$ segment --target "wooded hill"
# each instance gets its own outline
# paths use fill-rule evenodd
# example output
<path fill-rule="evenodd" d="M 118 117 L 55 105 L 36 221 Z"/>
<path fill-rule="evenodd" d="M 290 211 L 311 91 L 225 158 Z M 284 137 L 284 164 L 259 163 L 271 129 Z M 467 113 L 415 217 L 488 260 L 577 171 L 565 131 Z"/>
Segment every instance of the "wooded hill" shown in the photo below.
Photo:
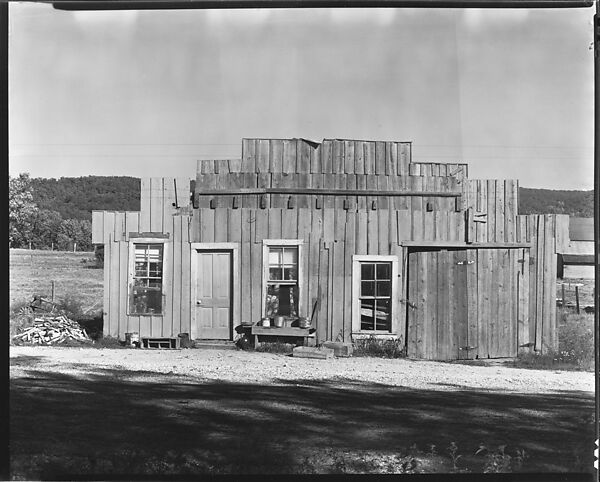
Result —
<path fill-rule="evenodd" d="M 140 179 L 131 177 L 116 177 L 86 176 L 88 177 L 63 177 L 59 179 L 31 178 L 33 201 L 41 208 L 59 213 L 63 219 L 70 219 L 91 220 L 91 210 L 107 210 L 140 211 Z"/>
<path fill-rule="evenodd" d="M 59 179 L 32 178 L 32 191 L 34 202 L 41 208 L 59 212 L 63 219 L 72 219 L 91 220 L 91 210 L 102 210 L 140 211 L 140 179 L 131 177 L 116 177 L 87 176 L 75 178 L 64 177 Z M 593 191 L 573 191 L 519 188 L 519 214 L 534 214 L 538 213 L 559 214 L 567 214 L 578 217 L 593 217 Z"/>

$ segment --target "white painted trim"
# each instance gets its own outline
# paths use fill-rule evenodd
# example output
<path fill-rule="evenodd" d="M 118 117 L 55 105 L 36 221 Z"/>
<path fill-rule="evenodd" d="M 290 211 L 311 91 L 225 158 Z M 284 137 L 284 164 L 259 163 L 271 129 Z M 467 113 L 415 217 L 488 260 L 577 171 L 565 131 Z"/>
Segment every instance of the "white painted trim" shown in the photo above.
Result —
<path fill-rule="evenodd" d="M 190 247 L 190 330 L 190 337 L 192 340 L 198 338 L 197 324 L 196 320 L 195 299 L 197 288 L 198 275 L 197 270 L 197 256 L 199 251 L 212 251 L 221 250 L 230 251 L 232 255 L 231 263 L 232 279 L 232 292 L 231 294 L 233 303 L 231 321 L 231 336 L 233 336 L 234 327 L 241 323 L 241 294 L 240 261 L 239 253 L 240 247 L 240 243 L 228 242 L 205 243 L 197 242 L 189 243 Z"/>
<path fill-rule="evenodd" d="M 304 244 L 302 239 L 263 239 L 263 245 L 272 246 L 292 246 Z"/>
<path fill-rule="evenodd" d="M 301 301 L 304 294 L 302 289 L 304 278 L 303 247 L 304 243 L 302 239 L 263 239 L 262 260 L 262 269 L 261 312 L 261 317 L 265 316 L 266 312 L 265 299 L 266 301 L 268 274 L 268 249 L 272 246 L 298 246 L 298 316 L 308 316 L 308 314 L 302 314 L 300 311 L 302 305 Z"/>
<path fill-rule="evenodd" d="M 173 243 L 165 238 L 131 238 L 128 242 L 128 272 L 127 301 L 126 312 L 127 316 L 152 317 L 150 316 L 165 317 L 166 299 L 167 296 L 172 296 L 172 293 L 168 293 L 164 290 L 168 282 L 172 287 L 172 280 L 167 280 L 170 270 L 168 269 L 170 260 L 170 247 Z M 131 291 L 135 269 L 135 244 L 163 244 L 162 275 L 162 285 L 161 289 L 162 305 L 162 312 L 159 314 L 155 313 L 149 314 L 135 313 L 131 313 L 130 309 L 131 303 L 130 304 Z"/>
<path fill-rule="evenodd" d="M 399 335 L 394 333 L 387 333 L 375 332 L 371 333 L 365 332 L 352 332 L 352 339 L 356 340 L 359 339 L 367 339 L 373 336 L 377 339 L 384 340 L 397 340 L 403 338 Z"/>
<path fill-rule="evenodd" d="M 379 337 L 390 338 L 397 337 L 398 329 L 398 311 L 399 307 L 398 298 L 398 291 L 399 287 L 398 278 L 399 274 L 398 267 L 399 263 L 398 256 L 392 255 L 352 255 L 352 305 L 351 313 L 352 325 L 352 334 L 353 338 L 360 334 L 364 334 L 367 338 L 370 334 Z M 392 266 L 392 284 L 391 291 L 392 309 L 391 330 L 388 334 L 380 331 L 361 331 L 359 298 L 360 288 L 360 262 L 391 262 Z"/>

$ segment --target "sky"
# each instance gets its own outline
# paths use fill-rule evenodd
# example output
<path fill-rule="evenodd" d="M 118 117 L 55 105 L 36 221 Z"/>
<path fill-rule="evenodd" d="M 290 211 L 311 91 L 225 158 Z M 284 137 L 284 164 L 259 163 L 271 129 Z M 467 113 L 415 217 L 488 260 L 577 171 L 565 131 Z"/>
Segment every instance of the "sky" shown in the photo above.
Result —
<path fill-rule="evenodd" d="M 471 179 L 516 178 L 523 187 L 558 189 L 593 189 L 593 9 L 275 9 L 70 12 L 35 3 L 9 3 L 9 174 L 28 172 L 34 177 L 109 176 L 195 176 L 197 159 L 241 158 L 241 138 L 305 138 L 317 141 L 328 138 L 412 141 L 414 162 L 467 162 Z"/>

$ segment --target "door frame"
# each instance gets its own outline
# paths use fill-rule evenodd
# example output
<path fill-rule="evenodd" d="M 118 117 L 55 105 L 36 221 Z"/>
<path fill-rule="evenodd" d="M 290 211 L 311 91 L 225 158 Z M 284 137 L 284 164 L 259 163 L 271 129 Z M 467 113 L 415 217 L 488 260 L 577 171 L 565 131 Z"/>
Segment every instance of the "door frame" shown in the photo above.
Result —
<path fill-rule="evenodd" d="M 192 340 L 198 338 L 198 333 L 196 321 L 195 299 L 196 295 L 198 276 L 197 270 L 198 256 L 198 252 L 221 252 L 226 251 L 231 253 L 231 289 L 232 311 L 230 319 L 230 339 L 232 338 L 235 326 L 240 325 L 241 313 L 241 296 L 240 283 L 239 252 L 240 248 L 239 243 L 225 242 L 219 242 L 215 243 L 190 243 L 190 308 L 191 312 L 190 337 Z"/>

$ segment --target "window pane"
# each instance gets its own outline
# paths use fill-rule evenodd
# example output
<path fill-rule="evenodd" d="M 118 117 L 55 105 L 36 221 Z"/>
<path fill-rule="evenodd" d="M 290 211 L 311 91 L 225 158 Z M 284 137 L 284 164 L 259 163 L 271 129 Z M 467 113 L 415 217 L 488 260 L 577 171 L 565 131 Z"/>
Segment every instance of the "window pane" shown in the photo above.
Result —
<path fill-rule="evenodd" d="M 282 270 L 284 271 L 284 275 L 283 279 L 286 280 L 297 280 L 297 269 L 294 267 L 286 267 Z"/>
<path fill-rule="evenodd" d="M 360 296 L 375 296 L 375 282 L 373 281 L 362 281 L 361 284 L 361 292 Z"/>
<path fill-rule="evenodd" d="M 374 265 L 371 263 L 362 263 L 361 266 L 361 279 L 364 280 L 373 280 L 374 278 Z"/>
<path fill-rule="evenodd" d="M 282 263 L 282 257 L 281 248 L 270 248 L 269 251 L 269 265 L 281 265 Z"/>
<path fill-rule="evenodd" d="M 162 279 L 163 257 L 163 248 L 162 244 L 136 244 L 134 248 L 135 264 L 130 299 L 130 309 L 131 313 L 144 314 L 162 313 Z"/>
<path fill-rule="evenodd" d="M 269 279 L 272 280 L 282 280 L 282 268 L 278 267 L 270 267 L 269 270 Z"/>
<path fill-rule="evenodd" d="M 389 281 L 377 281 L 376 284 L 376 295 L 377 297 L 381 297 L 390 296 L 391 294 L 391 280 Z"/>
<path fill-rule="evenodd" d="M 391 331 L 391 319 L 389 307 L 390 307 L 390 300 L 376 300 L 375 314 L 376 324 L 375 330 L 382 330 Z"/>
<path fill-rule="evenodd" d="M 377 279 L 380 280 L 384 280 L 391 279 L 391 267 L 389 263 L 383 263 L 381 264 L 377 264 L 376 269 Z"/>
<path fill-rule="evenodd" d="M 297 264 L 298 255 L 298 251 L 297 248 L 284 248 L 283 251 L 283 263 L 286 264 Z"/>
<path fill-rule="evenodd" d="M 374 312 L 375 300 L 361 300 L 361 330 L 374 330 L 375 323 L 374 322 Z"/>

